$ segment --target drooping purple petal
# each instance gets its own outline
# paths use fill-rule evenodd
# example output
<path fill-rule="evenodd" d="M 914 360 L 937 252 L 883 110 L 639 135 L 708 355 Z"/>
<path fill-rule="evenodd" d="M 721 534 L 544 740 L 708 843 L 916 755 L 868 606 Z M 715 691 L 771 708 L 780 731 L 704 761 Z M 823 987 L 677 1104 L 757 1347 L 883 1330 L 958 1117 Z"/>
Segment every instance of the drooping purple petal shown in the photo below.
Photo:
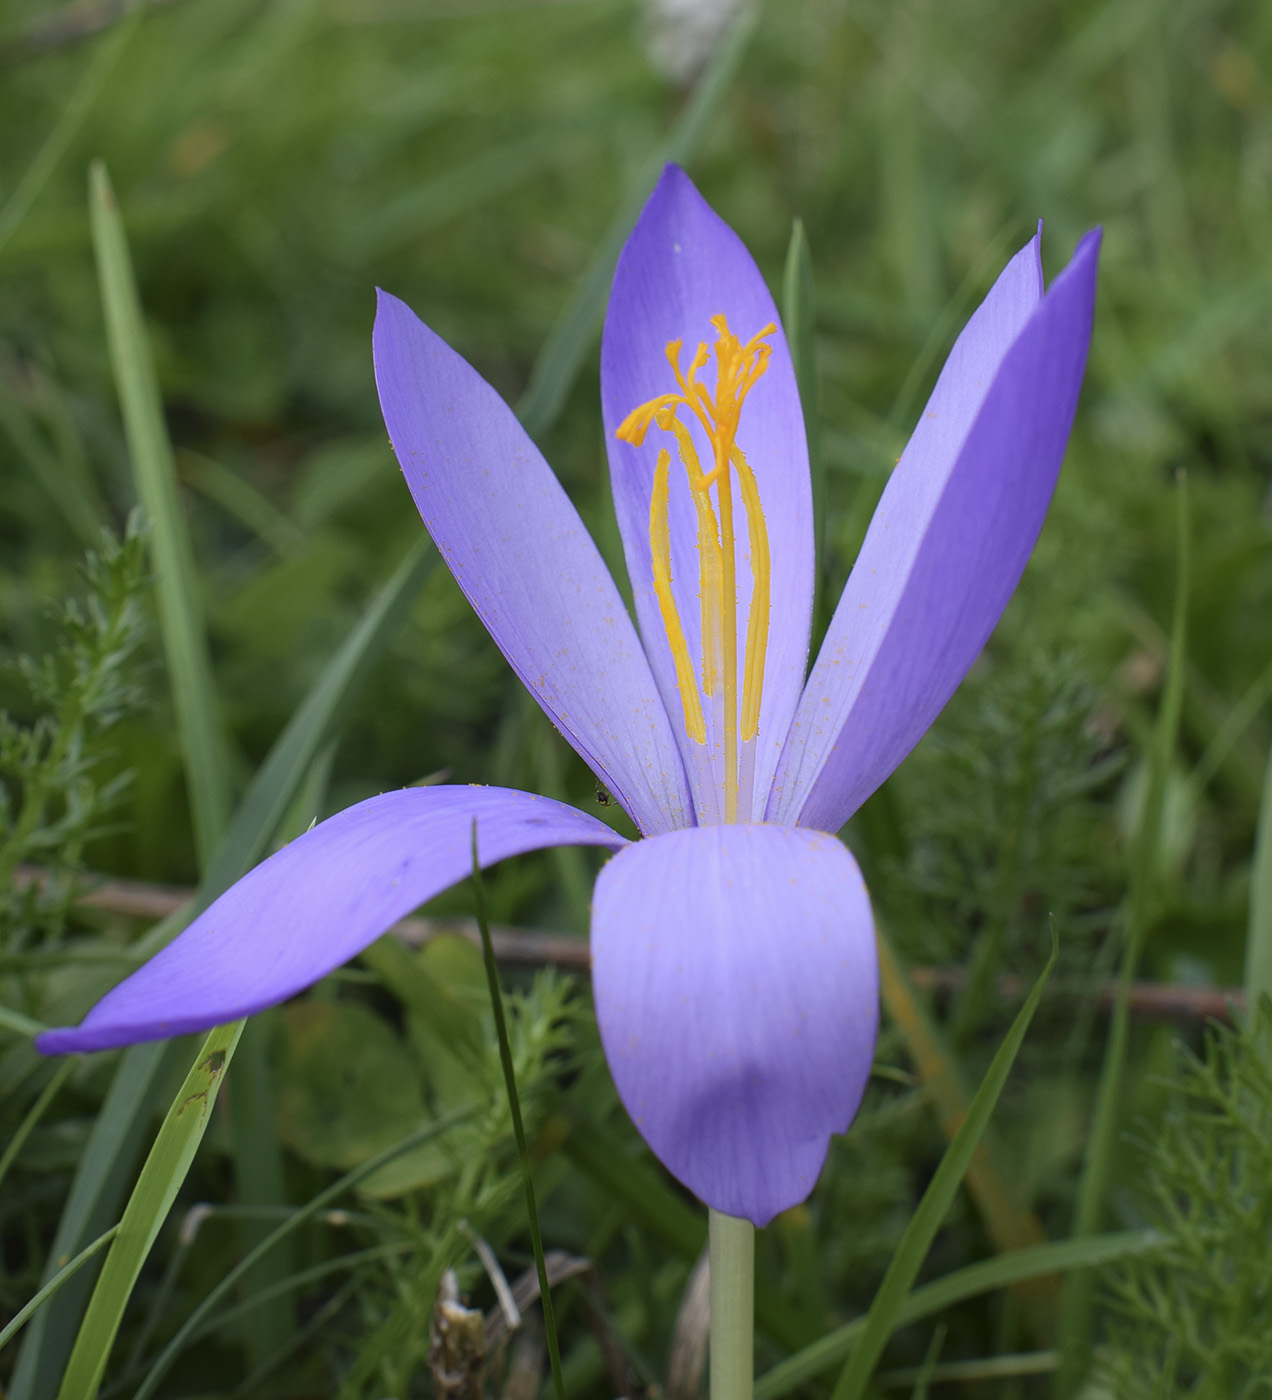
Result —
<path fill-rule="evenodd" d="M 668 1169 L 710 1207 L 761 1224 L 806 1197 L 817 1180 L 832 1133 L 846 1131 L 857 1109 L 871 1068 L 878 1016 L 878 972 L 869 899 L 854 859 L 835 837 L 800 829 L 761 825 L 722 825 L 691 829 L 631 845 L 604 867 L 595 890 L 592 927 L 593 980 L 600 1031 L 615 1084 L 636 1126 Z"/>
<path fill-rule="evenodd" d="M 802 697 L 779 768 L 768 810 L 769 819 L 836 831 L 901 762 L 941 710 L 978 655 L 1019 581 L 1050 502 L 1076 408 L 1090 338 L 1100 235 L 1097 231 L 1082 239 L 1071 262 L 1041 301 L 1036 239 L 1011 262 L 956 344 L 914 435 L 887 485 Z"/>
<path fill-rule="evenodd" d="M 687 755 L 686 766 L 694 782 L 695 762 L 681 724 L 681 706 L 670 652 L 653 585 L 650 543 L 650 505 L 654 469 L 660 447 L 673 448 L 669 509 L 673 587 L 690 652 L 700 670 L 701 644 L 696 516 L 671 437 L 653 427 L 640 448 L 618 440 L 614 431 L 633 409 L 676 387 L 665 357 L 668 341 L 683 340 L 681 364 L 686 370 L 699 342 L 716 339 L 710 318 L 722 313 L 743 343 L 771 321 L 778 325 L 769 366 L 744 403 L 737 440 L 755 474 L 769 536 L 772 570 L 771 615 L 755 773 L 755 817 L 759 817 L 806 672 L 811 615 L 813 567 L 811 492 L 805 435 L 798 391 L 778 313 L 759 270 L 737 235 L 714 213 L 681 169 L 668 166 L 629 238 L 618 263 L 605 323 L 601 360 L 602 402 L 616 512 L 645 648 Z M 740 666 L 752 589 L 749 547 L 744 515 L 738 511 L 738 622 Z M 711 464 L 704 434 L 695 427 L 695 439 L 706 470 Z M 700 379 L 710 387 L 715 383 L 714 358 Z"/>
<path fill-rule="evenodd" d="M 395 452 L 424 522 L 466 596 L 530 693 L 646 834 L 692 823 L 691 804 L 675 737 L 630 617 L 598 550 L 547 463 L 496 391 L 396 298 L 381 292 L 374 332 L 375 369 L 382 410 Z"/>
<path fill-rule="evenodd" d="M 89 1051 L 198 1031 L 248 1015 L 292 996 L 356 955 L 399 919 L 472 871 L 472 824 L 476 820 L 479 856 L 484 866 L 517 854 L 556 845 L 624 846 L 624 839 L 593 817 L 549 799 L 509 789 L 439 785 L 391 792 L 359 803 L 308 831 L 258 866 L 222 896 L 169 945 L 105 996 L 76 1028 L 53 1029 L 37 1037 L 37 1049 L 47 1054 Z"/>

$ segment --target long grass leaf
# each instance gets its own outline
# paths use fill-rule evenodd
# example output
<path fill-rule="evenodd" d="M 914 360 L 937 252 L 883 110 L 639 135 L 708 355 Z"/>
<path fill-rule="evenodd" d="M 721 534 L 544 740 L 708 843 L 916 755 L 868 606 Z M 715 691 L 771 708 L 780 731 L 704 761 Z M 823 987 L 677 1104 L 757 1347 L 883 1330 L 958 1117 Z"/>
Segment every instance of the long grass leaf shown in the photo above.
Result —
<path fill-rule="evenodd" d="M 0 1350 L 4 1347 L 11 1339 L 78 1271 L 84 1265 L 116 1237 L 119 1227 L 115 1225 L 101 1235 L 61 1268 L 14 1316 L 0 1332 Z"/>
<path fill-rule="evenodd" d="M 707 1245 L 708 1221 L 669 1186 L 656 1169 L 625 1154 L 604 1128 L 592 1122 L 575 1121 L 561 1147 L 564 1153 L 577 1168 L 599 1185 L 611 1198 L 622 1203 L 643 1226 L 692 1264 Z M 779 1345 L 792 1350 L 808 1345 L 818 1332 L 817 1322 L 787 1302 L 770 1280 L 757 1276 L 755 1294 L 756 1321 Z"/>
<path fill-rule="evenodd" d="M 829 618 L 826 571 L 826 528 L 827 524 L 825 463 L 821 448 L 820 396 L 815 347 L 815 297 L 810 250 L 802 221 L 796 219 L 793 224 L 784 268 L 782 310 L 784 328 L 791 355 L 802 408 L 811 476 L 815 559 L 812 649 L 815 654 Z"/>
<path fill-rule="evenodd" d="M 897 1313 L 897 1326 L 907 1325 L 938 1314 L 969 1299 L 1035 1279 L 1114 1262 L 1165 1247 L 1169 1239 L 1154 1230 L 1116 1232 L 1045 1244 L 966 1266 L 918 1288 L 907 1297 Z M 754 1400 L 777 1400 L 844 1360 L 867 1325 L 865 1315 L 828 1333 L 771 1369 L 756 1381 Z"/>
<path fill-rule="evenodd" d="M 530 381 L 516 412 L 530 435 L 538 437 L 552 424 L 563 406 L 599 326 L 619 253 L 664 165 L 670 162 L 687 163 L 697 152 L 712 119 L 742 60 L 759 20 L 756 6 L 748 4 L 736 19 L 700 79 L 693 96 L 675 126 L 642 171 L 603 238 L 579 286 L 550 331 L 532 371 Z"/>
<path fill-rule="evenodd" d="M 483 956 L 506 1091 L 520 1166 L 533 1252 L 540 1289 L 540 1299 L 556 1400 L 565 1400 L 565 1390 L 553 1304 L 539 1225 L 532 1170 L 524 1130 L 498 972 L 491 939 L 478 850 L 478 827 L 475 819 L 471 831 L 472 857 L 472 881 L 476 917 L 481 935 Z"/>
<path fill-rule="evenodd" d="M 971 1100 L 957 1060 L 918 997 L 885 930 L 878 929 L 881 998 L 890 1019 L 901 1034 L 919 1078 L 928 1094 L 945 1136 L 952 1140 L 967 1117 Z M 978 1144 L 966 1171 L 966 1184 L 995 1249 L 1002 1253 L 1038 1246 L 1046 1239 L 1037 1216 L 1019 1204 L 986 1134 Z M 1019 1292 L 1034 1331 L 1043 1336 L 1055 1317 L 1056 1287 L 1052 1281 L 1031 1279 Z"/>
<path fill-rule="evenodd" d="M 438 557 L 424 531 L 408 551 L 302 701 L 251 782 L 207 872 L 201 890 L 200 907 L 221 894 L 264 854 L 314 761 L 338 729 L 367 671 L 402 619 Z"/>
<path fill-rule="evenodd" d="M 350 1171 L 294 1212 L 230 1270 L 203 1298 L 151 1366 L 145 1379 L 132 1400 L 149 1400 L 180 1353 L 202 1326 L 213 1309 L 245 1276 L 249 1275 L 265 1256 L 296 1229 L 336 1199 L 381 1168 L 405 1153 L 430 1141 L 473 1117 L 476 1109 L 466 1108 L 437 1119 L 403 1138 Z"/>
<path fill-rule="evenodd" d="M 138 952 L 148 956 L 170 940 L 187 920 L 241 876 L 265 848 L 303 782 L 312 762 L 336 731 L 371 661 L 391 634 L 436 557 L 422 532 L 420 542 L 408 552 L 296 711 L 253 780 L 194 901 L 179 918 L 165 919 L 137 943 Z M 72 1254 L 116 1217 L 147 1128 L 154 1087 L 178 1069 L 181 1046 L 152 1043 L 127 1049 L 81 1159 L 49 1257 L 52 1262 Z M 52 1400 L 63 1360 L 69 1352 L 92 1280 L 79 1278 L 39 1315 L 26 1336 L 10 1390 L 10 1400 Z M 50 1262 L 46 1280 L 57 1266 Z"/>
<path fill-rule="evenodd" d="M 229 1121 L 236 1199 L 246 1208 L 282 1206 L 286 1200 L 281 1156 L 272 1111 L 271 1079 L 266 1051 L 266 1023 L 256 1018 L 246 1024 L 237 1049 L 234 1093 L 229 1098 Z M 244 1342 L 252 1365 L 257 1367 L 294 1329 L 294 1313 L 289 1300 L 281 1296 L 263 1299 L 260 1306 L 243 1315 Z M 284 1251 L 271 1256 L 247 1282 L 248 1288 L 264 1290 L 290 1272 L 291 1260 Z M 247 1218 L 240 1222 L 239 1231 L 245 1253 L 269 1233 L 265 1223 L 257 1219 Z"/>
<path fill-rule="evenodd" d="M 176 1045 L 149 1042 L 126 1050 L 91 1130 L 68 1195 L 48 1257 L 43 1280 L 45 1287 L 59 1274 L 60 1261 L 77 1254 L 115 1222 L 150 1125 L 150 1110 L 158 1086 L 176 1069 L 181 1051 Z M 79 1273 L 35 1318 L 25 1335 L 8 1394 L 8 1400 L 52 1400 L 93 1283 L 94 1270 Z"/>
<path fill-rule="evenodd" d="M 144 4 L 136 3 L 130 6 L 131 12 L 99 46 L 73 93 L 63 107 L 54 125 L 10 197 L 0 211 L 0 249 L 1 253 L 34 204 L 80 129 L 137 28 L 144 10 Z"/>
<path fill-rule="evenodd" d="M 242 1031 L 242 1020 L 209 1032 L 161 1127 L 130 1198 L 78 1334 L 59 1391 L 59 1400 L 92 1400 L 99 1388 L 132 1288 L 183 1181 L 209 1123 L 228 1060 Z"/>
<path fill-rule="evenodd" d="M 65 1083 L 74 1067 L 74 1060 L 68 1059 L 54 1072 L 17 1128 L 13 1133 L 0 1156 L 0 1185 L 20 1151 L 23 1145 L 53 1099 Z"/>
<path fill-rule="evenodd" d="M 178 495 L 174 462 L 123 224 L 103 162 L 94 162 L 90 175 L 90 218 L 112 366 L 121 407 L 137 493 L 148 517 L 161 632 L 186 772 L 196 848 L 201 869 L 206 871 L 228 820 L 230 806 L 226 750 L 216 710 L 210 660 L 191 547 Z"/>
<path fill-rule="evenodd" d="M 968 1109 L 967 1115 L 950 1144 L 909 1223 L 873 1301 L 861 1333 L 833 1394 L 833 1400 L 860 1400 L 889 1337 L 899 1322 L 904 1301 L 956 1194 L 1002 1092 L 1059 953 L 1053 937 L 1052 954 L 994 1058 Z"/>
<path fill-rule="evenodd" d="M 1250 904 L 1244 982 L 1248 1015 L 1253 1018 L 1259 997 L 1266 994 L 1272 997 L 1272 753 L 1265 774 L 1256 838 L 1250 888 Z"/>
<path fill-rule="evenodd" d="M 1154 884 L 1159 865 L 1167 786 L 1178 735 L 1183 700 L 1191 562 L 1187 479 L 1181 471 L 1177 477 L 1176 582 L 1168 669 L 1148 759 L 1148 782 L 1130 869 L 1125 938 L 1118 988 L 1097 1091 L 1072 1233 L 1076 1238 L 1096 1232 L 1101 1225 L 1119 1122 L 1119 1106 L 1129 1042 L 1131 989 L 1147 933 Z M 1067 1396 L 1086 1367 L 1090 1346 L 1093 1281 L 1089 1274 L 1080 1274 L 1068 1284 L 1061 1321 L 1061 1362 L 1054 1393 Z"/>

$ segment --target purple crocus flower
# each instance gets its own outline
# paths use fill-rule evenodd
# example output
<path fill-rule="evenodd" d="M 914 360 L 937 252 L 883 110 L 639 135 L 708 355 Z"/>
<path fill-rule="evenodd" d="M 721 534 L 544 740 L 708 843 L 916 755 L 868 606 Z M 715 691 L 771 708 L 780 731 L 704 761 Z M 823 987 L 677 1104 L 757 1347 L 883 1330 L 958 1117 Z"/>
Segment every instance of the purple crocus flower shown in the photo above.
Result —
<path fill-rule="evenodd" d="M 959 338 L 879 505 L 816 662 L 806 680 L 813 584 L 810 476 L 797 385 L 773 300 L 746 249 L 674 165 L 665 171 L 618 260 L 602 346 L 602 391 L 614 499 L 637 611 L 634 625 L 601 556 L 549 467 L 499 395 L 400 301 L 382 293 L 374 333 L 376 375 L 386 425 L 415 502 L 445 561 L 523 684 L 632 818 L 643 839 L 631 844 L 591 815 L 522 791 L 460 786 L 413 788 L 369 799 L 322 823 L 256 868 L 73 1027 L 40 1036 L 43 1052 L 92 1050 L 208 1028 L 285 1000 L 349 959 L 416 906 L 467 875 L 474 820 L 482 863 L 557 844 L 597 845 L 615 852 L 596 882 L 591 928 L 593 985 L 602 1040 L 619 1094 L 641 1133 L 670 1171 L 715 1210 L 763 1224 L 810 1193 L 833 1135 L 850 1126 L 870 1072 L 877 1025 L 877 966 L 870 903 L 855 860 L 833 835 L 915 746 L 976 658 L 1016 586 L 1047 511 L 1073 418 L 1090 337 L 1099 235 L 1089 234 L 1045 296 L 1036 237 L 1011 260 Z"/>

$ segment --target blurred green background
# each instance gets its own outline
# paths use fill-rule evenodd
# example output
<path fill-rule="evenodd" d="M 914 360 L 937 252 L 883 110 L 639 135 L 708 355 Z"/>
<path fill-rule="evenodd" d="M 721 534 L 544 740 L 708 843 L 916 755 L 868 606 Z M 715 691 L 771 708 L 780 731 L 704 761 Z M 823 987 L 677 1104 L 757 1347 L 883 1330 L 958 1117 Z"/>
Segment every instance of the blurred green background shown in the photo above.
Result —
<path fill-rule="evenodd" d="M 744 238 L 779 296 L 792 219 L 802 220 L 811 250 L 827 520 L 824 577 L 838 592 L 891 467 L 962 322 L 1040 217 L 1048 277 L 1092 224 L 1105 228 L 1095 335 L 1082 403 L 1056 501 L 1020 592 L 977 668 L 934 732 L 847 831 L 898 945 L 912 962 L 1037 974 L 1057 922 L 1069 991 L 1050 998 L 1003 1136 L 1022 1193 L 1056 1234 L 1066 1231 L 1103 1023 L 1074 1005 L 1073 980 L 1115 968 L 1117 911 L 1145 790 L 1143 757 L 1162 687 L 1174 590 L 1177 475 L 1187 473 L 1193 558 L 1182 726 L 1170 776 L 1144 972 L 1161 980 L 1216 988 L 1242 981 L 1252 846 L 1272 725 L 1272 521 L 1272 6 L 1247 0 L 771 0 L 702 116 L 687 168 L 706 196 Z M 658 156 L 719 60 L 720 23 L 697 32 L 676 7 L 608 0 L 167 0 L 136 14 L 86 0 L 63 7 L 12 2 L 0 22 L 0 644 L 9 661 L 56 647 L 60 602 L 84 590 L 78 567 L 104 525 L 119 533 L 136 501 L 106 343 L 87 209 L 88 162 L 105 160 L 128 233 L 193 541 L 236 797 L 326 662 L 422 529 L 387 445 L 369 357 L 375 286 L 395 292 L 516 404 Z M 596 809 L 593 778 L 520 689 L 447 573 L 436 568 L 409 606 L 309 789 L 313 816 L 428 776 L 529 787 Z M 895 1085 L 879 1090 L 833 1160 L 808 1216 L 765 1247 L 775 1286 L 807 1314 L 829 1320 L 866 1303 L 940 1143 L 915 1100 Z M 116 802 L 86 832 L 74 859 L 109 875 L 187 886 L 198 874 L 183 769 L 155 627 L 129 668 L 138 701 L 98 744 L 96 782 L 130 774 Z M 534 433 L 613 565 L 620 555 L 608 498 L 593 338 Z M 77 1109 L 4 1188 L 39 1204 L 34 1235 L 6 1211 L 7 1306 L 29 1297 L 76 1151 L 103 1089 L 100 1070 L 80 1083 Z M 489 881 L 497 920 L 584 931 L 591 855 L 514 862 Z M 659 1371 L 686 1263 L 667 1275 L 622 1220 L 594 1238 L 549 1198 L 548 1231 L 595 1257 L 624 1241 L 616 1273 L 650 1289 L 634 1332 Z M 951 1042 L 971 1066 L 984 1065 L 1006 1013 L 992 995 L 944 1006 Z M 1128 1111 L 1159 1111 L 1174 1030 L 1141 1029 Z M 344 1162 L 313 1148 L 300 1089 L 280 1111 L 288 1146 L 311 1173 Z M 1017 1325 L 988 1312 L 954 1321 L 957 1346 L 991 1348 Z M 0 668 L 0 707 L 29 723 L 41 708 L 22 670 Z M 984 1246 L 966 1205 L 933 1263 L 966 1261 Z M 316 1070 L 292 1065 L 307 1020 L 276 1057 L 284 1086 Z M 131 926 L 88 923 L 78 930 L 120 943 Z M 214 1162 L 198 1189 L 233 1195 Z M 922 1358 L 926 1338 L 910 1338 L 895 1360 Z M 1119 1157 L 1123 1188 L 1138 1171 L 1125 1144 Z M 463 890 L 437 908 L 468 912 Z M 395 1018 L 371 997 L 380 1030 Z"/>

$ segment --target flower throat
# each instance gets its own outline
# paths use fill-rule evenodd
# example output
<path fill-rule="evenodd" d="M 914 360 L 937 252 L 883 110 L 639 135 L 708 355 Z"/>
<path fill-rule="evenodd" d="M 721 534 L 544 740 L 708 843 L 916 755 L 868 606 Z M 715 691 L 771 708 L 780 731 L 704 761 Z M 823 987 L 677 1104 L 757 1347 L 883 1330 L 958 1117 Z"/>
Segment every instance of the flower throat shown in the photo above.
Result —
<path fill-rule="evenodd" d="M 658 452 L 650 507 L 650 536 L 654 587 L 674 664 L 687 735 L 702 748 L 700 761 L 706 810 L 698 814 L 707 823 L 751 818 L 755 755 L 770 618 L 770 557 L 768 535 L 754 473 L 735 440 L 745 398 L 768 367 L 776 326 L 770 323 L 742 344 L 729 328 L 724 315 L 710 318 L 718 336 L 714 344 L 717 369 L 714 393 L 696 379 L 711 354 L 701 341 L 686 371 L 680 369 L 681 340 L 668 342 L 665 355 L 678 388 L 633 409 L 616 431 L 620 439 L 640 447 L 652 423 L 673 436 L 696 513 L 702 652 L 700 689 L 673 591 L 669 517 L 670 450 Z M 746 516 L 753 584 L 743 657 L 741 704 L 738 695 L 738 648 L 734 476 Z M 688 424 L 678 417 L 680 408 L 688 409 L 706 434 L 713 460 L 704 471 Z M 710 705 L 722 773 L 708 755 L 704 701 Z"/>

